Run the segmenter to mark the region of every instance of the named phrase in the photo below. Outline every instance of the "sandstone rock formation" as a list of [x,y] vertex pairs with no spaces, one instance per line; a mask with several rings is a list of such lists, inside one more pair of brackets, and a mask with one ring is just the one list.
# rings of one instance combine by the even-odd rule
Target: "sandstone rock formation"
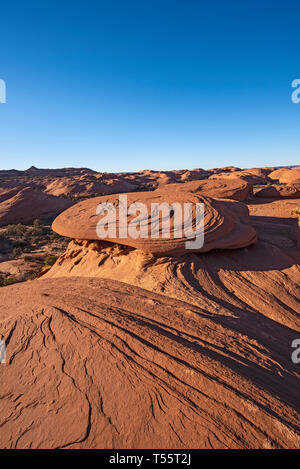
[[268,180],[268,169],[252,168],[251,169],[241,170],[240,171],[222,172],[212,175],[208,178],[210,179],[239,178],[243,179],[248,182],[252,184],[265,184]]
[[269,176],[270,179],[277,180],[281,183],[300,183],[300,168],[289,169],[285,168],[281,168],[270,173]]
[[[97,225],[103,216],[96,216],[97,204],[109,204],[116,209],[116,232],[107,236],[103,239],[139,249],[159,255],[185,253],[187,237],[182,234],[177,237],[175,235],[182,223],[178,225],[174,214],[170,219],[170,237],[162,238],[162,225],[160,216],[159,235],[158,239],[152,237],[150,230],[151,203],[165,203],[170,204],[178,203],[184,212],[183,203],[192,203],[194,208],[197,203],[204,204],[204,226],[196,229],[204,232],[204,246],[191,249],[198,252],[205,252],[215,249],[234,249],[244,247],[254,243],[257,239],[256,232],[249,223],[248,210],[244,204],[233,201],[217,200],[205,197],[189,192],[178,191],[174,195],[172,191],[159,190],[152,193],[146,192],[126,194],[128,207],[132,204],[142,203],[148,209],[146,214],[141,213],[141,226],[146,229],[148,238],[144,238],[128,236],[121,237],[117,235],[123,222],[119,217],[122,206],[117,195],[98,197],[81,202],[70,208],[57,217],[52,226],[53,230],[60,234],[71,238],[97,240],[99,235],[96,230]],[[136,214],[132,215],[127,214],[126,220],[128,227],[136,218]],[[197,221],[194,210],[191,229],[195,230]]]
[[2,448],[223,448],[298,448],[300,444],[298,383],[299,367],[290,361],[290,345],[300,324],[295,321],[293,330],[262,314],[255,302],[259,295],[255,293],[250,307],[228,290],[223,298],[219,293],[221,285],[217,283],[212,297],[209,290],[202,290],[210,301],[197,306],[114,281],[97,279],[71,278],[37,280],[0,289],[1,332],[7,344],[5,378],[1,382],[0,444]]
[[297,206],[296,201],[280,200],[271,203],[253,200],[250,207],[251,221],[258,233],[258,242],[250,247],[233,251],[217,250],[202,254],[187,252],[181,255],[157,256],[130,247],[103,241],[89,241],[75,240],[71,241],[66,251],[46,275],[49,278],[76,276],[107,278],[120,281],[198,305],[208,305],[216,297],[230,308],[233,304],[246,305],[289,327],[294,328],[295,314],[300,313],[299,301],[300,295],[299,281],[300,269],[300,252],[297,246],[300,234],[297,215],[291,216],[292,208]]
[[266,187],[258,191],[254,194],[258,197],[267,198],[279,198],[277,197],[284,198],[300,198],[300,182],[296,183],[292,184],[292,183],[285,185],[275,185]]
[[125,181],[107,182],[103,183],[96,180],[89,180],[84,177],[79,178],[60,178],[56,180],[50,182],[46,187],[45,191],[50,194],[58,196],[65,195],[69,195],[77,197],[90,197],[96,194],[100,195],[133,191],[138,187]]
[[[147,240],[134,240],[134,245],[123,239],[100,240],[93,238],[97,221],[96,208],[99,201],[109,201],[117,206],[118,196],[94,198],[71,207],[57,217],[53,226],[61,234],[80,239],[74,239],[52,268],[40,279],[0,288],[0,334],[6,345],[6,362],[0,365],[4,378],[0,382],[0,448],[114,448],[118,449],[163,448],[300,448],[300,405],[298,388],[300,367],[290,359],[294,349],[291,344],[300,335],[300,224],[295,209],[299,200],[281,197],[274,200],[252,197],[245,205],[236,201],[211,199],[198,193],[206,180],[163,187],[153,192],[127,194],[129,204],[135,201],[151,202],[202,201],[206,207],[205,221],[206,239],[203,252],[182,251],[172,238],[173,246],[159,239],[161,251],[144,246]],[[19,194],[0,199],[0,206]],[[212,180],[206,183],[220,184],[220,180]]]
[[0,194],[0,226],[16,223],[30,223],[35,219],[48,220],[72,205],[72,202],[50,195],[44,193],[40,191],[29,188],[20,189],[13,189]]
[[210,179],[187,182],[183,184],[169,184],[165,189],[171,193],[175,193],[183,191],[214,198],[222,198],[240,201],[245,201],[253,194],[253,185],[240,178],[230,178],[220,179],[222,178],[214,180]]

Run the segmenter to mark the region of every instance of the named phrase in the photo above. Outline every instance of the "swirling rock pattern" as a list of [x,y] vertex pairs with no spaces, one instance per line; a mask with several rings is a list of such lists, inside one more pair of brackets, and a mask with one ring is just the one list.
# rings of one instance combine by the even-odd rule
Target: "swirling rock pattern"
[[[195,206],[198,202],[204,204],[204,247],[191,249],[200,252],[206,252],[216,248],[227,249],[233,249],[247,246],[256,242],[257,238],[255,229],[250,225],[247,207],[242,203],[231,201],[216,200],[189,192],[166,192],[162,189],[154,192],[134,193],[126,194],[128,206],[133,203],[143,203],[147,208],[148,215],[143,218],[142,223],[147,228],[150,236],[150,216],[152,203],[166,203],[170,204],[179,203],[182,208],[184,203],[191,203]],[[53,230],[64,236],[77,239],[94,240],[100,239],[95,228],[101,217],[96,215],[97,206],[101,203],[110,203],[115,209],[120,209],[119,195],[114,195],[95,198],[78,203],[58,216],[52,226]],[[107,236],[105,240],[130,246],[141,250],[159,255],[174,254],[186,252],[186,237],[175,238],[174,234],[178,227],[174,221],[175,217],[171,217],[171,231],[170,238],[162,238],[162,226],[160,222],[159,239],[155,239],[149,236],[148,239],[127,237]],[[137,216],[128,214],[127,219],[128,225]],[[116,210],[117,220],[117,234],[119,231],[119,210]],[[192,229],[196,229],[196,221],[195,214],[193,214]]]

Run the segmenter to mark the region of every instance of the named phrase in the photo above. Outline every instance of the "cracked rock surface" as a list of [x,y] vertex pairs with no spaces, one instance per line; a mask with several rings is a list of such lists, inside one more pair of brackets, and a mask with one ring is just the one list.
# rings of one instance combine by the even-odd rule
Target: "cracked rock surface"
[[[215,297],[197,304],[169,297],[114,280],[78,277],[43,279],[0,288],[0,331],[7,344],[6,363],[0,365],[0,447],[5,448],[271,448],[300,448],[299,367],[291,362],[291,343],[300,332],[299,315],[295,288],[287,305],[278,300],[273,309],[258,312],[259,294],[255,293],[251,304],[243,303],[242,296],[252,275],[246,279],[235,279],[242,289],[231,305],[220,296],[221,283],[216,286]],[[265,292],[260,304],[265,304],[273,293]],[[279,285],[283,278],[275,274],[273,281]],[[227,297],[234,295],[227,281]],[[298,274],[294,269],[289,275],[295,281]],[[203,297],[212,292],[203,286]],[[288,312],[288,324],[283,312]]]

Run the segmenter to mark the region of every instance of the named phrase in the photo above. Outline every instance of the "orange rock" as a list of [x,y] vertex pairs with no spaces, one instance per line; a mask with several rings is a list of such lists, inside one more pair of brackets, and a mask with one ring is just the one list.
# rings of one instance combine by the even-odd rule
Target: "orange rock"
[[211,179],[187,182],[183,184],[178,183],[176,184],[170,184],[166,187],[166,191],[169,191],[173,193],[181,192],[182,191],[196,193],[196,194],[214,198],[222,198],[240,201],[243,201],[249,198],[253,192],[253,186],[242,178],[220,178],[215,180]]
[[282,168],[270,173],[269,176],[270,179],[277,180],[281,183],[300,183],[300,168],[296,168],[292,169]]
[[[269,285],[252,291],[251,306],[246,305],[245,293],[252,278],[250,274],[241,283],[238,275],[228,278],[221,266],[218,276],[212,265],[210,273],[204,272],[198,306],[187,300],[181,301],[111,280],[85,278],[41,279],[0,289],[1,334],[6,343],[6,363],[1,365],[6,378],[0,380],[1,407],[0,448],[116,448],[120,449],[161,448],[215,448],[300,448],[299,419],[299,366],[291,362],[291,341],[299,336],[299,317],[294,313],[294,329],[283,326],[274,320],[274,309],[269,308],[270,318],[262,314],[274,300]],[[280,297],[279,307],[284,308],[285,298]],[[273,280],[278,292],[279,275]],[[286,315],[292,315],[291,308],[285,307]],[[240,291],[241,299],[235,296]]]
[[283,186],[281,185],[275,185],[266,187],[260,190],[254,194],[258,197],[267,198],[300,198],[300,183],[298,183],[293,184],[288,184]]
[[0,195],[0,226],[17,223],[29,223],[36,219],[50,219],[72,205],[71,201],[43,193],[43,192],[29,188],[19,190],[13,189]]
[[211,175],[208,179],[217,179],[222,178],[220,179],[230,178],[228,179],[235,178],[240,178],[252,184],[263,184],[268,180],[267,177],[268,170],[264,169],[256,168],[253,168],[249,169],[231,172],[223,172]]
[[[96,215],[97,206],[101,203],[110,203],[116,210],[116,233],[102,239],[133,247],[144,251],[162,255],[185,252],[187,238],[183,235],[179,237],[173,236],[178,227],[174,221],[176,216],[171,217],[170,224],[170,237],[165,238],[161,237],[163,227],[160,223],[158,240],[150,236],[150,225],[151,203],[165,203],[170,204],[177,203],[182,207],[184,203],[190,203],[194,206],[198,203],[204,204],[204,247],[191,249],[198,252],[206,252],[212,249],[234,249],[247,246],[256,242],[257,236],[255,231],[250,224],[247,207],[240,202],[219,200],[212,199],[188,192],[180,191],[173,194],[172,191],[158,190],[154,192],[133,193],[126,194],[128,207],[134,203],[143,203],[147,209],[147,213],[143,219],[143,223],[148,231],[148,239],[118,236],[120,227],[119,218],[120,203],[119,195],[104,196],[87,200],[79,203],[65,211],[56,218],[52,226],[53,230],[60,234],[69,238],[99,240],[95,227],[102,217]],[[128,215],[126,220],[128,225],[135,219],[137,215]],[[193,213],[192,230],[196,227],[195,213]]]

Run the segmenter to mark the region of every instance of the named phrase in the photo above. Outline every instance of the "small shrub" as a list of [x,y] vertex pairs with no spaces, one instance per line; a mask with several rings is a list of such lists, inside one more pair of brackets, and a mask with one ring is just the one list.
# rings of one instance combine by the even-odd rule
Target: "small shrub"
[[6,278],[0,278],[0,287],[11,285],[19,282],[20,280],[13,276]]
[[20,236],[25,235],[26,231],[27,233],[27,228],[26,226],[21,224],[15,224],[17,225],[10,224],[12,225],[7,225],[6,230],[5,228],[4,234],[7,236]]
[[53,266],[55,263],[57,259],[57,256],[51,255],[49,256],[45,259],[44,266]]
[[40,221],[37,219],[36,218],[33,222],[33,227],[36,229],[40,228]]
[[21,255],[22,253],[22,249],[20,247],[16,247],[13,249],[13,253],[14,257],[17,257]]
[[52,232],[50,236],[51,241],[52,240],[56,240],[61,238],[61,237],[58,233],[54,232]]
[[23,257],[24,261],[28,262],[32,262],[36,260],[37,259],[33,256],[29,256],[27,255]]

